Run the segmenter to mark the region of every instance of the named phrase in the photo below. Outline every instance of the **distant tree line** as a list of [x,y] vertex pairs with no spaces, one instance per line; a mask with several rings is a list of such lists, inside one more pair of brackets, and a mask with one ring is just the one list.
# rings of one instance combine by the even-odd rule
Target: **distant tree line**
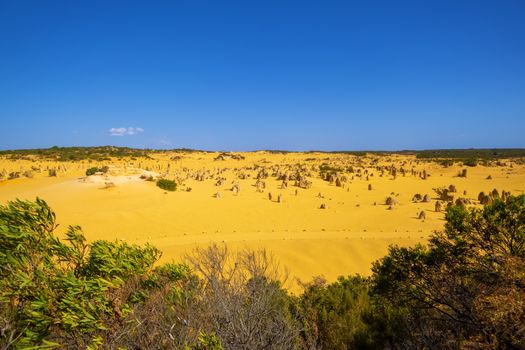
[[[60,161],[67,161],[84,160],[89,159],[98,161],[109,160],[110,158],[139,157],[146,157],[150,154],[167,151],[186,153],[205,152],[210,154],[210,151],[186,148],[168,149],[163,150],[157,149],[139,149],[124,147],[107,146],[87,147],[59,147],[55,146],[47,149],[29,149],[7,150],[0,150],[0,156],[6,156],[15,159],[22,159],[28,156],[38,156],[49,159]],[[384,155],[401,154],[410,155],[414,155],[419,159],[443,160],[468,162],[484,160],[494,160],[508,158],[521,158],[525,157],[525,148],[508,149],[502,148],[495,149],[446,149],[424,150],[409,150],[389,151],[373,150],[351,151],[323,151],[315,150],[305,151],[306,154],[316,153],[335,154],[345,154],[357,156],[366,156],[367,154]],[[302,152],[282,150],[263,150],[267,153],[277,154],[300,153]]]
[[137,158],[142,157],[148,157],[148,150],[136,149],[125,147],[104,146],[96,147],[59,147],[55,146],[47,149],[32,149],[6,150],[0,151],[0,155],[6,156],[12,159],[25,159],[31,156],[36,156],[45,159],[57,161],[76,161],[85,160],[102,161],[109,160],[112,158],[120,158],[133,157]]
[[125,147],[107,146],[85,147],[64,147],[52,146],[54,147],[43,149],[29,149],[7,150],[0,150],[0,156],[5,156],[11,159],[29,159],[29,156],[36,156],[45,159],[59,161],[74,161],[85,160],[102,161],[111,160],[111,158],[150,158],[149,154],[152,154],[166,151],[170,151],[183,153],[206,152],[210,151],[205,151],[186,148],[181,148],[168,150],[146,149],[140,149]]
[[439,159],[439,158],[464,160],[471,159],[478,159],[485,160],[507,158],[525,157],[525,149],[522,148],[510,149],[499,148],[501,149],[453,149],[431,150],[414,151],[417,158],[424,159]]

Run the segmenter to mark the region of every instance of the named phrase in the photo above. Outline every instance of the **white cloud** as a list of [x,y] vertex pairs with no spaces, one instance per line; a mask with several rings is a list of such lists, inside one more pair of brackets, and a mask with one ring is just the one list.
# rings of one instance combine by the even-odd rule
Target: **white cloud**
[[144,129],[140,127],[132,127],[124,128],[126,127],[121,127],[119,128],[111,128],[109,131],[111,136],[117,136],[136,135],[136,134],[144,132]]

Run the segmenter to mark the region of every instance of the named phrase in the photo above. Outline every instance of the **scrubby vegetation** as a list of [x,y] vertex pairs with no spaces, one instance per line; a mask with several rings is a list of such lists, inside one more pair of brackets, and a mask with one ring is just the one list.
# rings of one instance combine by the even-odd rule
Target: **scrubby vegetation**
[[476,159],[470,158],[468,159],[466,159],[462,161],[462,162],[464,166],[475,167],[477,164],[478,163]]
[[12,159],[25,159],[31,156],[37,156],[43,159],[46,159],[60,161],[69,161],[88,160],[101,161],[110,160],[111,157],[117,158],[132,157],[148,157],[147,152],[150,152],[147,150],[142,150],[123,147],[108,146],[92,147],[59,147],[55,146],[47,149],[34,149],[6,150],[0,151],[0,156],[4,155]]
[[391,338],[399,348],[428,349],[464,348],[489,349],[521,349],[525,347],[525,330],[523,321],[525,316],[525,196],[510,197],[506,202],[498,200],[483,209],[468,210],[461,206],[450,207],[447,212],[445,230],[432,236],[428,246],[419,245],[412,248],[391,247],[387,256],[373,265],[372,292],[381,302],[382,307],[388,310],[396,310],[396,323],[403,328]]
[[108,166],[105,166],[101,167],[92,167],[87,169],[86,172],[86,176],[90,176],[96,174],[97,172],[106,173],[108,172],[109,168]]
[[158,187],[167,191],[175,191],[177,186],[177,184],[175,181],[167,179],[159,179],[156,184],[157,184]]
[[320,173],[336,172],[343,172],[345,169],[341,167],[337,167],[324,163],[320,165],[319,168]]
[[451,166],[456,162],[460,162],[465,166],[474,167],[479,164],[489,165],[494,161],[499,161],[501,159],[513,158],[517,162],[522,162],[521,158],[525,157],[525,149],[447,149],[442,150],[430,150],[414,151],[417,159],[435,161],[446,167]]
[[303,293],[295,296],[284,290],[279,265],[266,251],[243,251],[234,255],[224,245],[195,250],[182,264],[171,263],[155,266],[161,252],[149,245],[141,247],[120,242],[96,241],[88,244],[80,226],[69,227],[63,240],[57,239],[55,214],[43,200],[10,202],[0,208],[0,348],[133,349],[471,349],[525,349],[525,195],[516,197],[494,198],[492,203],[480,209],[452,206],[446,210],[444,231],[432,234],[428,244],[408,248],[392,246],[385,257],[374,263],[372,277],[348,276],[329,284],[321,278],[305,284]]
[[[112,158],[152,158],[148,155],[163,151],[162,150],[152,149],[138,149],[125,147],[107,146],[85,147],[60,147],[54,146],[54,147],[42,149],[29,149],[7,150],[0,150],[0,156],[4,156],[12,160],[25,159],[31,159],[31,157],[36,157],[43,159],[58,161],[77,161],[81,160],[102,161],[106,161]],[[185,153],[204,152],[210,152],[203,150],[197,150],[185,148],[171,149],[170,151]]]
[[454,149],[432,150],[415,151],[417,158],[424,159],[451,159],[470,162],[474,161],[477,159],[494,159],[524,157],[525,155],[525,149],[507,149],[501,148],[499,149]]

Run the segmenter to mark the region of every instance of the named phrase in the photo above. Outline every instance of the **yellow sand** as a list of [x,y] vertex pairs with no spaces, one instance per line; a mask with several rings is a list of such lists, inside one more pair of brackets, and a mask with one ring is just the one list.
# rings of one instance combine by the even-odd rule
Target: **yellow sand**
[[[352,273],[369,274],[372,262],[385,254],[390,243],[406,246],[425,241],[429,234],[443,227],[443,213],[434,212],[435,198],[432,188],[454,184],[458,190],[457,197],[477,198],[479,191],[506,190],[518,195],[525,190],[525,166],[506,160],[504,166],[479,166],[468,168],[467,178],[456,177],[461,166],[443,167],[435,163],[417,161],[415,157],[406,155],[357,157],[349,155],[300,153],[272,154],[264,152],[242,153],[244,160],[214,160],[218,153],[166,153],[152,153],[152,159],[116,160],[97,163],[86,162],[62,163],[39,160],[0,160],[0,171],[25,171],[35,167],[32,178],[22,178],[0,182],[0,204],[16,198],[33,199],[38,196],[46,200],[56,212],[62,231],[70,224],[80,224],[89,240],[124,240],[129,243],[151,243],[163,251],[162,261],[176,260],[197,246],[206,246],[212,242],[225,243],[233,250],[243,248],[265,248],[271,251],[290,272],[290,289],[296,289],[295,279],[306,281],[317,275],[323,275],[329,280]],[[342,188],[321,179],[318,172],[312,171],[313,186],[309,189],[296,188],[291,180],[287,189],[280,189],[281,182],[272,177],[267,178],[265,192],[257,192],[255,186],[257,170],[253,169],[254,164],[267,167],[297,163],[313,166],[328,163],[332,166],[364,166],[375,175],[367,181],[365,176],[351,180],[352,174],[346,174],[349,180]],[[164,192],[152,182],[138,178],[143,173],[150,175],[162,174],[168,178],[181,178],[198,170],[226,169],[220,176],[227,178],[222,186],[215,186],[215,176],[203,181],[187,178],[176,192]],[[372,161],[377,158],[380,165],[402,166],[409,171],[404,178],[399,172],[396,179],[386,173],[381,178]],[[87,167],[109,165],[111,169],[107,176],[97,175],[84,179]],[[429,203],[412,203],[414,193],[429,194],[434,199]],[[384,204],[386,196],[396,196],[399,203],[392,211]],[[426,170],[430,176],[425,180],[410,174],[411,167],[418,171]],[[233,182],[239,183],[241,190],[238,196],[230,191]],[[49,177],[46,168],[58,168],[58,177]],[[426,220],[416,219],[422,209],[426,212]],[[239,173],[250,174],[245,180],[237,178]],[[282,194],[282,203],[276,203],[277,194]],[[268,200],[268,192],[273,194],[274,201]],[[318,209],[323,202],[328,209]],[[218,191],[222,198],[214,198]]]

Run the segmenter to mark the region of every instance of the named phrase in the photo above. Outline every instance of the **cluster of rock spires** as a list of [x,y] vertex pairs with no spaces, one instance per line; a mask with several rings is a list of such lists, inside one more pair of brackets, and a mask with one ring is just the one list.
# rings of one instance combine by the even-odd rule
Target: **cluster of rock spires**
[[[337,187],[350,189],[348,183],[357,179],[368,182],[367,187],[370,192],[374,189],[369,180],[375,176],[383,177],[388,176],[395,180],[397,176],[412,176],[425,180],[431,175],[425,170],[417,170],[413,163],[409,164],[405,162],[401,165],[375,166],[360,164],[346,164],[336,161],[319,165],[302,163],[270,165],[260,160],[258,163],[236,167],[217,167],[210,169],[191,169],[184,167],[173,170],[169,165],[159,177],[172,177],[182,187],[187,180],[193,180],[201,182],[212,180],[217,187],[229,186],[228,190],[235,196],[239,196],[241,192],[241,185],[238,180],[254,179],[252,185],[258,193],[263,193],[268,190],[267,179],[272,178],[280,182],[277,188],[283,190],[295,185],[295,196],[299,194],[298,189],[310,189],[313,184],[312,177],[317,177]],[[486,194],[482,191],[478,196],[477,201],[468,197],[465,190],[462,197],[454,184],[448,186],[434,189],[437,195],[434,199],[431,195],[417,193],[412,196],[412,203],[428,203],[435,200],[434,211],[439,212],[452,205],[474,205],[479,204],[486,205],[492,203],[497,197],[505,200],[510,196],[510,192],[503,190],[501,194],[495,189]],[[388,210],[392,210],[399,206],[398,195],[392,193],[384,202]],[[227,159],[242,160],[243,156],[230,153],[222,153],[213,159],[218,161]],[[273,194],[268,191],[268,199],[273,202],[282,204],[283,198],[282,193]],[[419,220],[425,220],[427,216],[426,211],[419,211],[416,216]],[[462,177],[467,177],[467,169],[462,169],[457,176]],[[328,209],[327,203],[321,203],[318,209]],[[219,191],[212,195],[216,198],[223,197]],[[190,186],[181,190],[191,191]],[[323,200],[324,196],[319,193],[318,197]],[[172,159],[176,162],[182,158]],[[378,205],[375,201],[373,205]]]

